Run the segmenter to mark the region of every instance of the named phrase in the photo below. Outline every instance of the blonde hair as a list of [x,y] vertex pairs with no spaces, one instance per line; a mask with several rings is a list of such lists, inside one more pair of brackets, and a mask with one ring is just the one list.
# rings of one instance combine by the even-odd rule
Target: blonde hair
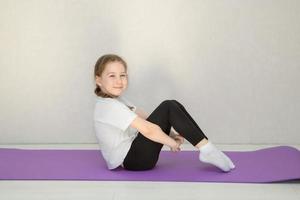
[[[97,60],[97,61],[94,68],[94,76],[95,80],[97,75],[98,76],[100,77],[105,69],[106,65],[109,63],[114,62],[118,62],[122,63],[124,67],[126,72],[127,72],[127,64],[120,56],[113,54],[107,54],[102,56]],[[96,87],[94,91],[96,95],[101,97],[108,98],[113,98],[112,96],[103,92],[100,87],[96,84]]]

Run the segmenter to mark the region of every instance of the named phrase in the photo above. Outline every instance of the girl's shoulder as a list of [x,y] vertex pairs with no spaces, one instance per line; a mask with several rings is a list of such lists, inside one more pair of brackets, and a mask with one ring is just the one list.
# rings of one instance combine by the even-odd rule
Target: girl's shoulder
[[111,102],[116,100],[117,99],[111,98],[106,98],[98,96],[96,98],[96,102]]
[[109,98],[97,97],[96,102],[97,107],[102,107],[100,108],[107,107],[105,108],[117,107],[121,107],[125,106],[131,110],[134,111],[136,110],[136,106],[130,102],[130,101],[123,97],[120,96],[116,98]]
[[130,105],[129,101],[124,98],[125,97],[109,98],[97,97],[96,102],[96,104],[109,105],[120,104],[125,105],[123,104],[127,105],[129,103]]
[[116,99],[114,98],[109,98],[97,97],[96,100],[96,105],[100,105],[105,106],[119,104],[121,103]]

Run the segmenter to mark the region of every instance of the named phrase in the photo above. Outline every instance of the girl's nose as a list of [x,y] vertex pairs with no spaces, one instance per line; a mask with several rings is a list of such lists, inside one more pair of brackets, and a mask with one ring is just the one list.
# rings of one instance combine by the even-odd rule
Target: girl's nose
[[122,83],[122,79],[121,78],[117,78],[116,81],[118,83]]

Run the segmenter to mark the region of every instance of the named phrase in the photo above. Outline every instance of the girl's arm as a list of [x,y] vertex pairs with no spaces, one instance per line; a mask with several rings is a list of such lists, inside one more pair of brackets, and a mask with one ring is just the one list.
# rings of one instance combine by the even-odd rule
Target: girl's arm
[[168,146],[170,147],[172,151],[177,151],[181,150],[179,148],[180,144],[163,132],[161,128],[157,125],[146,120],[138,116],[133,120],[132,124],[131,122],[131,127],[136,128],[142,135],[151,140]]
[[135,113],[140,117],[143,119],[147,119],[149,115],[147,114],[149,113],[147,113],[143,110],[139,108],[136,108]]
[[[184,142],[184,138],[181,136],[180,135],[180,134],[175,131],[173,127],[172,126],[170,132],[169,136],[173,139],[181,144]],[[143,110],[139,108],[138,107],[135,111],[136,114],[140,117],[145,120],[149,117],[149,114],[147,113]]]

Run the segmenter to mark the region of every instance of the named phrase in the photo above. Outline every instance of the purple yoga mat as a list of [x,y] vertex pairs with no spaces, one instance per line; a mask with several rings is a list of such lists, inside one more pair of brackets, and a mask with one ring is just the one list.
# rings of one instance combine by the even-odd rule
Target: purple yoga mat
[[198,160],[198,151],[184,151],[177,153],[166,151],[162,151],[156,167],[152,170],[135,172],[129,171],[119,168],[111,171],[107,169],[99,150],[36,150],[14,149],[0,149],[0,180],[89,180],[112,181],[170,181],[193,182],[226,182],[255,183],[274,182],[300,179],[300,151],[292,147],[284,146],[279,146],[255,151],[239,152],[225,152],[233,161],[237,168],[226,174],[213,166],[202,163]]

